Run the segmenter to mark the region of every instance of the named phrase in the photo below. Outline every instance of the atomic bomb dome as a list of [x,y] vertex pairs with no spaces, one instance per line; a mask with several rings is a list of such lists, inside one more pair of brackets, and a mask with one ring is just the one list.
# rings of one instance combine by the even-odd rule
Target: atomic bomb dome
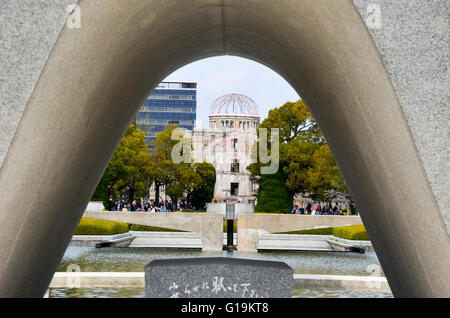
[[228,94],[220,97],[212,104],[209,117],[210,124],[210,128],[230,128],[247,130],[251,128],[255,129],[258,127],[260,118],[257,104],[250,98],[244,95],[238,94]]
[[238,94],[227,94],[217,99],[213,104],[211,108],[210,115],[227,114],[232,114],[253,115],[259,117],[258,108],[255,102],[250,98],[244,95]]

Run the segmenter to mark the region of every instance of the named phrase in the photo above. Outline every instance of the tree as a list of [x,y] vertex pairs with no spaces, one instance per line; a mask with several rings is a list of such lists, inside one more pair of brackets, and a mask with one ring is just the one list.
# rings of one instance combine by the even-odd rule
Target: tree
[[108,184],[109,178],[107,171],[103,174],[103,175],[91,199],[91,201],[102,201],[104,206],[106,210],[110,210],[112,207],[114,203],[110,200],[111,194]]
[[214,190],[216,179],[216,174],[215,169],[213,165],[209,163],[204,162],[202,163],[197,163],[192,166],[194,170],[200,178],[200,181],[195,187],[191,194],[191,202],[193,206],[197,209],[202,209],[205,207],[206,203],[211,202],[214,196]]
[[280,107],[270,110],[267,118],[261,123],[260,128],[279,128],[280,142],[283,143],[287,143],[298,138],[307,139],[312,141],[319,142],[323,139],[321,132],[317,124],[302,100],[300,100],[294,103],[289,101]]
[[[278,108],[270,110],[267,118],[261,123],[260,128],[279,128],[279,164],[284,180],[283,185],[288,192],[290,205],[292,207],[294,195],[299,193],[304,194],[309,193],[313,198],[320,199],[326,198],[326,191],[332,189],[343,190],[343,181],[330,150],[316,122],[303,102],[300,100],[294,103],[289,102]],[[251,174],[252,181],[259,184],[258,197],[259,201],[261,192],[274,191],[265,187],[281,186],[281,183],[274,183],[273,179],[270,183],[264,183],[263,180],[272,180],[260,173],[262,165],[260,161],[247,167]],[[281,175],[274,178],[281,181]]]
[[190,202],[191,195],[195,188],[201,183],[201,179],[199,175],[194,171],[190,164],[183,164],[175,164],[174,177],[172,181],[166,184],[166,194],[170,197],[173,202],[177,202],[178,199],[182,197],[186,194],[187,196],[187,201]]
[[267,174],[261,175],[260,191],[258,191],[257,198],[257,204],[255,208],[255,212],[278,212],[289,213],[291,210],[291,203],[290,199],[285,183],[285,177],[283,171],[279,171],[274,174]]
[[[159,205],[160,187],[166,185],[166,191],[169,186],[169,192],[173,195],[180,192],[181,184],[174,188],[174,184],[176,184],[180,174],[179,167],[172,159],[172,148],[180,141],[172,139],[173,131],[178,128],[178,125],[175,124],[171,125],[167,125],[163,131],[156,133],[156,139],[152,145],[152,155],[153,159],[155,176],[153,180],[155,184],[155,203]],[[177,202],[178,196],[174,201],[171,195],[172,202]]]
[[180,141],[172,139],[172,134],[177,125],[169,125],[162,131],[157,134],[157,138],[153,145],[152,154],[148,151],[144,137],[144,133],[133,125],[130,125],[112,157],[108,166],[93,196],[97,200],[102,200],[106,208],[111,203],[108,199],[113,196],[121,196],[125,195],[130,202],[134,200],[136,196],[142,197],[147,196],[150,187],[155,181],[156,189],[156,204],[159,204],[159,187],[165,184],[167,193],[174,203],[186,193],[190,202],[198,209],[203,208],[206,202],[212,201],[216,176],[214,167],[210,164],[206,163],[193,164],[189,163],[175,163],[172,159],[172,149]]
[[[159,197],[159,188],[162,184],[166,186],[166,193],[174,203],[186,193],[188,202],[192,203],[195,208],[200,209],[204,207],[206,202],[210,202],[213,198],[216,176],[214,166],[207,163],[201,163],[193,164],[190,162],[175,163],[172,157],[172,150],[181,141],[172,139],[173,131],[179,127],[175,124],[166,126],[164,130],[158,133],[156,140],[153,144],[153,156],[156,174],[155,182],[157,193],[157,201]],[[188,145],[190,145],[190,140],[184,140]],[[180,151],[180,155],[184,152],[183,147]],[[180,138],[185,137],[181,134]]]
[[312,156],[312,164],[307,173],[307,178],[308,190],[311,194],[312,198],[318,201],[331,201],[330,190],[333,189],[342,192],[344,191],[344,182],[330,149],[327,144],[323,144],[316,150]]
[[[303,101],[300,100],[294,103],[288,102],[280,107],[270,110],[267,118],[261,124],[258,128],[267,128],[269,132],[271,128],[279,128],[279,165],[283,172],[284,184],[287,190],[291,202],[293,202],[293,196],[297,193],[303,193],[307,191],[307,171],[311,166],[312,155],[317,148],[325,141],[318,126]],[[259,191],[263,191],[261,180],[260,169],[262,164],[259,162],[249,166],[248,169],[252,176],[252,181],[259,183]]]
[[112,157],[95,193],[97,195],[105,195],[105,186],[106,188],[107,201],[112,196],[126,196],[131,203],[137,195],[142,196],[148,191],[147,181],[154,173],[154,168],[150,153],[148,152],[144,137],[144,133],[133,125],[130,125],[125,133]]
[[120,193],[127,192],[128,201],[132,202],[135,198],[136,193],[143,195],[146,191],[145,185],[147,180],[153,173],[151,156],[148,151],[143,132],[135,127],[134,125],[130,125],[125,135],[122,139],[108,166],[111,178],[114,182],[113,186],[115,191]]
[[180,183],[175,183],[171,184],[168,184],[166,187],[165,191],[166,193],[170,198],[174,205],[176,205],[178,201],[178,199],[182,197],[185,191],[184,186]]

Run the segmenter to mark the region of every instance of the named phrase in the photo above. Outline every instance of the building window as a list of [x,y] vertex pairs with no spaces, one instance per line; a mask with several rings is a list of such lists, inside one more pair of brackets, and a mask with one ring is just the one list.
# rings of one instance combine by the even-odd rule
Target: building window
[[230,194],[233,196],[238,196],[239,192],[239,183],[231,183],[230,190]]
[[238,148],[238,140],[237,138],[233,138],[232,141],[234,151],[235,150],[239,149]]
[[235,173],[239,173],[239,163],[237,159],[234,159],[232,163],[231,164],[231,172]]

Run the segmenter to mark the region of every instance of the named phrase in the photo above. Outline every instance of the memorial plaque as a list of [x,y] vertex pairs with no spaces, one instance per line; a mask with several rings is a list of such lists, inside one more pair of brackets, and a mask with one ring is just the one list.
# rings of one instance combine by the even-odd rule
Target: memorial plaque
[[293,281],[293,270],[286,263],[280,262],[221,257],[213,258],[199,258],[154,260],[145,267],[146,298],[288,298],[292,297]]

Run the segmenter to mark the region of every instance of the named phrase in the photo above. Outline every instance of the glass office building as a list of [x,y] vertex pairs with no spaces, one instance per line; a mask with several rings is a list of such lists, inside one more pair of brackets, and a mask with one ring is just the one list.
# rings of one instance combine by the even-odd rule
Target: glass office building
[[156,133],[161,131],[169,124],[178,124],[179,127],[189,130],[193,130],[195,126],[197,98],[197,84],[192,82],[161,82],[158,86],[152,93],[146,101],[141,109],[138,113],[136,119],[136,127],[144,131],[147,144],[150,148],[152,141],[156,140]]

